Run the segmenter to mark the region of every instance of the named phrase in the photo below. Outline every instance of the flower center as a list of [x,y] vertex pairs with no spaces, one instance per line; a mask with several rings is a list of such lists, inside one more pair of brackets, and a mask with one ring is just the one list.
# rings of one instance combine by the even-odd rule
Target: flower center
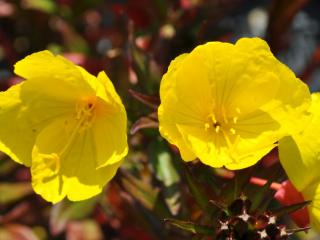
[[[70,135],[67,142],[58,154],[60,157],[67,152],[67,151],[77,136],[77,134],[79,134],[83,132],[91,126],[93,122],[96,115],[97,101],[97,100],[96,96],[89,96],[91,97],[86,97],[81,99],[77,104],[76,107],[75,116],[75,120],[76,120],[74,124],[70,126],[71,127],[70,131],[69,129]],[[66,122],[66,126],[68,129],[68,122],[67,120]]]
[[223,142],[230,147],[236,146],[235,145],[239,139],[239,135],[236,130],[235,126],[238,120],[238,117],[228,117],[225,111],[219,111],[219,113],[218,114],[212,113],[208,115],[207,120],[205,123],[204,128],[205,126],[205,131],[210,131],[214,133],[215,137],[215,139],[218,139],[222,144]]
[[77,127],[76,127],[79,133],[85,130],[91,126],[94,119],[96,115],[97,101],[97,100],[96,96],[91,96],[83,98],[79,101],[76,107],[76,113]]
[[207,118],[207,120],[205,124],[205,130],[213,129],[216,133],[225,132],[227,132],[233,134],[233,135],[236,134],[236,130],[233,127],[233,125],[237,123],[238,118],[237,117],[229,118],[219,118],[222,120],[217,120],[217,119],[214,114],[210,114]]

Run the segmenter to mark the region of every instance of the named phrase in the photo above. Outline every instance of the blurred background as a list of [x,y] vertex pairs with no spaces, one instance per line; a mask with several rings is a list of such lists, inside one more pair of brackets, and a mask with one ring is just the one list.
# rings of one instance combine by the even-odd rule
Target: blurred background
[[[320,1],[314,0],[131,0],[0,0],[0,89],[4,90],[21,80],[13,74],[13,64],[30,53],[46,49],[65,56],[77,64],[84,66],[90,73],[95,74],[102,70],[106,71],[123,100],[127,110],[131,131],[129,142],[131,150],[120,172],[100,196],[86,201],[75,203],[64,201],[53,206],[34,193],[30,185],[30,176],[29,169],[19,165],[2,155],[0,161],[0,240],[69,239],[67,240],[106,240],[192,239],[192,235],[180,231],[163,223],[165,217],[174,217],[186,220],[198,220],[202,214],[185,187],[180,171],[179,158],[171,147],[159,136],[155,112],[158,101],[159,83],[171,60],[178,55],[208,41],[220,41],[235,42],[238,38],[257,36],[267,40],[273,53],[293,70],[314,91],[320,90]],[[303,233],[291,239],[320,239],[312,230],[307,236]],[[142,95],[142,103],[136,100],[139,96],[138,92],[149,95],[147,100]],[[261,169],[262,175],[274,169]],[[129,88],[138,91],[129,93]],[[202,171],[199,166],[194,171]]]

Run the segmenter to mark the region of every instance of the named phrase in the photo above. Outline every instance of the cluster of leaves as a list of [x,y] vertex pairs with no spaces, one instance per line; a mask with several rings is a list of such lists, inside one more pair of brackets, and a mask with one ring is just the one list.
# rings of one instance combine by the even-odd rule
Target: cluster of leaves
[[[273,192],[269,190],[272,181],[281,181],[285,179],[285,175],[278,162],[267,169],[263,164],[235,173],[220,169],[211,169],[197,163],[186,166],[182,164],[174,147],[169,145],[159,137],[156,111],[159,101],[158,96],[146,96],[139,93],[154,94],[158,92],[159,82],[171,59],[183,52],[188,51],[198,44],[211,40],[223,40],[230,41],[238,36],[250,34],[250,29],[239,33],[240,24],[233,24],[239,19],[245,19],[249,12],[256,7],[267,9],[270,5],[269,22],[265,30],[265,36],[274,52],[280,52],[290,44],[291,37],[289,29],[294,18],[301,8],[316,5],[314,2],[305,0],[285,1],[270,1],[266,4],[256,5],[246,0],[169,0],[137,1],[131,0],[95,1],[79,0],[31,0],[9,1],[1,0],[0,5],[0,84],[2,91],[20,80],[12,75],[12,65],[23,56],[42,49],[48,49],[56,53],[61,53],[94,74],[101,70],[106,70],[126,103],[132,134],[129,139],[131,151],[117,176],[107,187],[104,193],[92,199],[75,203],[65,201],[53,206],[45,202],[31,190],[29,170],[14,163],[5,156],[1,156],[0,165],[0,239],[116,239],[207,239],[207,235],[214,236],[218,224],[216,215],[221,209],[221,205],[229,205],[244,192],[252,202],[251,209],[262,214],[271,206],[275,209],[280,207],[273,199]],[[310,63],[300,74],[307,82],[319,63],[318,53],[308,59]],[[261,187],[250,184],[250,178],[254,176],[270,180]],[[298,208],[285,209],[280,215],[290,212]],[[287,217],[281,221],[291,222]],[[172,223],[167,225],[164,219]],[[130,88],[135,89],[128,94]]]

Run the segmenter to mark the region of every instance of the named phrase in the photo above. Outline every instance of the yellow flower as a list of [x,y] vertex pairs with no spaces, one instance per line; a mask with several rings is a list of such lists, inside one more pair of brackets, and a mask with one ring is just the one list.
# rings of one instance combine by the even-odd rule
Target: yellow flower
[[297,190],[301,192],[305,200],[311,200],[312,202],[308,208],[311,221],[311,224],[320,232],[320,172],[319,168],[320,164],[320,93],[314,93],[312,96],[312,102],[309,110],[312,117],[310,122],[306,126],[303,132],[295,134],[292,136],[283,138],[279,143],[279,154],[281,163],[285,170],[290,180],[297,189]]
[[128,151],[126,132],[126,113],[124,107],[111,82],[105,73],[101,72],[95,77],[61,56],[55,56],[48,51],[42,51],[31,55],[15,64],[15,73],[27,80],[0,93],[0,150],[7,154],[17,162],[31,167],[33,189],[44,198],[54,203],[59,201],[66,196],[73,201],[87,199],[101,192],[103,187],[114,175]]
[[310,94],[307,86],[300,80],[284,65],[273,56],[266,42],[257,38],[242,38],[234,45],[229,43],[211,42],[196,47],[191,53],[178,56],[170,65],[168,71],[163,77],[160,87],[161,104],[158,110],[161,135],[179,148],[183,159],[187,161],[193,160],[198,157],[202,162],[213,167],[220,167],[225,166],[230,169],[240,169],[253,165],[276,146],[278,140],[290,132],[299,130],[302,126],[302,114],[307,107],[310,99]]

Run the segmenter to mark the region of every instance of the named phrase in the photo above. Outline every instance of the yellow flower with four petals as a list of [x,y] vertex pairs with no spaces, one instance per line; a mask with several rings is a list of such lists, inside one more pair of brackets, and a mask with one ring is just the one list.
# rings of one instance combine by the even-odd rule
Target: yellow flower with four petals
[[307,85],[297,78],[292,71],[273,56],[266,42],[258,38],[242,38],[234,45],[229,43],[211,42],[198,46],[190,53],[181,55],[171,62],[167,72],[161,80],[160,91],[161,104],[158,110],[160,129],[161,135],[179,148],[182,157],[186,162],[198,158],[202,162],[213,167],[220,167],[225,166],[230,169],[240,169],[253,165],[277,145],[277,141],[288,134],[301,130],[304,124],[303,116],[309,104],[310,94]]
[[114,175],[128,151],[126,130],[127,120],[125,109],[111,82],[105,73],[101,72],[95,77],[61,56],[54,56],[50,51],[42,51],[31,55],[16,63],[14,72],[26,80],[0,94],[0,150],[7,154],[17,162],[31,167],[32,185],[35,191],[47,200],[55,203],[66,197],[73,201],[87,199],[101,192],[103,187]]

